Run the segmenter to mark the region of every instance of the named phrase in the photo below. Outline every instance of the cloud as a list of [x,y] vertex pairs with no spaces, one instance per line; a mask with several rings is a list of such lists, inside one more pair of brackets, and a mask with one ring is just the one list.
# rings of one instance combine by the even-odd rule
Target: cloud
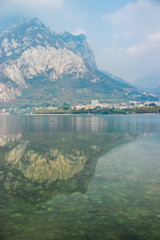
[[83,28],[77,27],[79,28],[76,28],[75,32],[73,32],[74,35],[85,34],[86,36],[86,32]]
[[152,48],[153,49],[160,50],[160,30],[155,33],[152,33],[148,35],[148,41],[149,41]]
[[64,2],[63,0],[26,0],[28,1],[24,0],[0,0],[3,2],[8,2],[10,4],[14,3],[16,5],[20,4],[18,5],[23,6],[32,6],[34,5],[38,7],[41,6],[45,6],[45,5],[49,6],[48,5],[57,7],[58,8],[63,6]]
[[64,1],[62,0],[26,0],[28,1],[23,0],[25,1],[21,0],[14,0],[14,2],[17,1],[18,4],[22,4],[30,6],[34,6],[33,5],[37,7],[43,7],[47,6],[48,8],[48,6],[53,7],[57,9],[59,9],[63,7],[64,3]]
[[3,10],[7,12],[10,11],[14,12],[14,14],[18,12],[19,14],[21,11],[23,15],[23,13],[28,11],[29,14],[33,12],[38,12],[38,11],[42,12],[47,10],[48,11],[54,11],[52,12],[62,9],[64,6],[64,1],[66,0],[4,0],[0,0],[2,2],[1,5],[1,10]]
[[135,45],[133,45],[125,49],[125,53],[128,55],[133,56],[139,56],[143,54],[147,54],[145,53],[150,52],[150,54],[155,54],[155,51],[158,51],[160,55],[160,31],[158,31],[154,33],[150,33],[147,37],[146,40],[139,44]]
[[100,53],[97,57],[97,62],[100,67],[125,79],[132,82],[134,80],[152,71],[160,66],[160,31],[153,33],[148,35],[148,36],[145,41],[144,41],[139,44],[130,45],[129,47],[120,47],[116,42],[109,47],[106,48],[102,50],[101,55]]
[[116,74],[126,79],[131,81],[147,73],[160,66],[160,5],[160,1],[152,0],[139,0],[128,4],[116,11],[112,13],[103,15],[102,17],[103,21],[110,25],[114,29],[112,39],[114,39],[114,43],[110,46],[103,49],[101,56],[98,57],[99,65],[103,64],[104,68],[109,71],[114,73],[116,68]]
[[126,51],[126,53],[129,55],[133,55],[131,56],[136,55],[138,54],[140,49],[139,50],[138,46],[134,45],[132,46],[127,48]]
[[137,37],[138,39],[148,35],[149,32],[158,30],[156,29],[160,27],[160,7],[159,3],[158,5],[155,3],[159,1],[157,1],[138,0],[134,3],[130,3],[125,6],[122,8],[112,13],[103,15],[102,17],[103,21],[108,22],[110,22],[114,28],[115,32],[116,30],[118,35],[119,32],[119,37],[128,38]]

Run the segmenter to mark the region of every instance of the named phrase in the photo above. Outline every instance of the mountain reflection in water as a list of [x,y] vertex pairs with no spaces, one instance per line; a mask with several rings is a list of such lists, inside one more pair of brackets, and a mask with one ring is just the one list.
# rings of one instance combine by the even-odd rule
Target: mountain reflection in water
[[[159,139],[160,128],[159,127],[159,118],[155,117],[139,116],[140,117],[130,116],[48,116],[2,116],[0,120],[0,201],[1,216],[0,219],[1,230],[0,235],[1,239],[13,240],[28,239],[103,239],[128,239],[144,239],[148,240],[149,238],[140,238],[137,232],[138,224],[143,221],[143,217],[151,211],[152,199],[148,197],[158,190],[155,183],[158,179],[158,173],[153,176],[151,168],[149,155],[147,160],[143,157],[136,159],[136,153],[133,148],[138,149],[136,143],[142,144],[144,140],[144,151],[148,154],[145,148],[145,138],[149,139],[146,146],[150,145],[150,141],[154,140],[153,157],[155,157],[153,168],[158,169],[159,163],[157,159],[157,143]],[[155,194],[153,198],[153,213],[158,207],[158,202]],[[133,204],[132,200],[138,187],[141,187]],[[149,176],[152,180],[150,186],[145,179]],[[142,226],[138,233],[143,235],[145,231]],[[139,149],[138,156],[145,156],[143,152]],[[44,123],[48,119],[55,121],[55,123]],[[150,204],[149,208],[146,209],[143,207],[147,206],[146,199]],[[128,222],[129,230],[126,230],[126,222]],[[132,157],[127,150],[132,152]],[[122,147],[122,151],[117,149]],[[43,228],[45,223],[45,231]],[[153,228],[157,228],[156,224]],[[142,215],[142,218],[137,218]]]
[[98,157],[115,146],[117,146],[127,141],[133,140],[134,136],[121,133],[111,134],[113,133],[74,133],[65,132],[61,133],[56,133],[52,134],[46,133],[32,133],[3,136],[0,138],[1,156],[1,165],[2,167],[1,178],[5,189],[13,194],[25,198],[28,202],[28,198],[35,202],[43,200],[46,198],[52,198],[59,193],[67,193],[78,192],[85,193],[91,178],[93,177]]

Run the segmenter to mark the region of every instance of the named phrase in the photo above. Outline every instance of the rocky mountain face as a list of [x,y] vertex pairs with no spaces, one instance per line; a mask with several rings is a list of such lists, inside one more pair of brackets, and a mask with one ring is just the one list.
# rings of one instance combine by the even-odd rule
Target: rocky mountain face
[[82,102],[86,102],[92,98],[104,100],[110,98],[127,98],[131,99],[148,97],[139,92],[133,87],[121,82],[113,80],[112,78],[98,71],[93,53],[89,46],[85,35],[73,35],[67,32],[59,34],[49,30],[39,19],[35,18],[33,19],[29,19],[18,25],[14,25],[0,35],[0,102],[7,102],[11,100],[18,99],[18,101],[30,103],[31,102],[35,103],[47,101],[48,102],[62,102],[66,101],[71,103]]

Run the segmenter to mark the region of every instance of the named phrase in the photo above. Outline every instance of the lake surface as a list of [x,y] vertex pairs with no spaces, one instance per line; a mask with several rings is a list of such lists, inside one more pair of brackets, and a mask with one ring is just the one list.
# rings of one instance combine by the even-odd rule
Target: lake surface
[[52,115],[37,116],[0,116],[0,239],[5,240],[118,240],[160,240],[160,235],[160,115],[117,115],[113,116],[69,115],[62,116]]

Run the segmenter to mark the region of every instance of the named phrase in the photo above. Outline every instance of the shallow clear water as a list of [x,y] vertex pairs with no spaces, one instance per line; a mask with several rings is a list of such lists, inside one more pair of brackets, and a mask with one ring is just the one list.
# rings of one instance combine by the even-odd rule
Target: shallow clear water
[[[160,115],[136,115],[96,116],[86,115],[50,116],[44,115],[42,116],[0,116],[0,239],[5,240],[69,240],[93,239],[100,240],[140,240],[160,240],[160,235],[160,149]],[[44,122],[48,120],[56,122]]]

